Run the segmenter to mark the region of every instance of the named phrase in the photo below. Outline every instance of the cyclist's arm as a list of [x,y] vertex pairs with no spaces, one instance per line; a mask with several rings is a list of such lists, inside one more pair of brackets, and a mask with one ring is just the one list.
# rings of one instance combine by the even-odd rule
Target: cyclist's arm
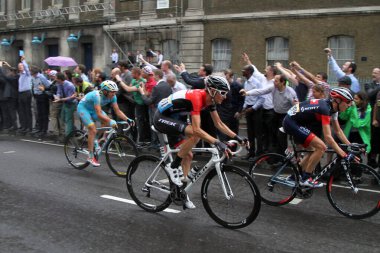
[[349,141],[341,128],[338,120],[332,120],[332,124],[334,132],[338,137],[344,144],[350,144],[350,141]]
[[230,137],[231,139],[235,137],[237,135],[233,131],[228,128],[228,126],[223,123],[220,118],[217,112],[218,111],[214,111],[210,112],[211,116],[216,128],[220,131],[224,133],[226,135]]
[[323,133],[325,140],[330,147],[332,147],[339,156],[344,157],[346,154],[335,141],[333,137],[332,137],[330,125],[328,124],[324,124],[322,125]]
[[196,137],[198,137],[207,142],[213,144],[218,140],[216,139],[200,128],[201,122],[200,115],[198,114],[196,114],[191,116],[192,120],[192,125],[193,135]]
[[102,113],[102,110],[100,105],[94,105],[94,108],[99,120],[102,122],[104,122],[108,123],[112,120],[110,118]]
[[113,103],[112,106],[113,109],[118,118],[125,121],[128,121],[128,117],[121,111],[117,103]]

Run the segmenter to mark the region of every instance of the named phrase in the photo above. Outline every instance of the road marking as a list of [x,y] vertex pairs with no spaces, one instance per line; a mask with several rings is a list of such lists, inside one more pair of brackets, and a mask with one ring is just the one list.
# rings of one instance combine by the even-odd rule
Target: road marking
[[291,202],[288,203],[291,204],[296,205],[303,201],[303,200],[298,198],[294,198]]
[[[361,191],[369,192],[380,193],[380,191],[376,190],[369,189],[359,188],[361,187],[357,188]],[[259,173],[253,173],[254,175],[266,177],[272,177],[272,175]],[[334,187],[342,188],[346,188],[348,189],[352,188],[350,186],[346,186],[342,185],[333,184]],[[323,183],[324,187],[326,184],[327,183]]]
[[[127,199],[123,198],[121,198],[109,195],[101,195],[100,197],[113,200],[122,202],[135,205],[137,204],[132,200]],[[166,208],[168,209],[163,210],[164,212],[173,213],[178,213],[182,212],[174,209]]]
[[50,143],[41,141],[37,141],[25,139],[19,139],[22,141],[26,142],[37,143],[42,144],[55,146],[64,147],[64,145],[60,144]]
[[15,151],[7,151],[2,153],[7,154],[15,153]]

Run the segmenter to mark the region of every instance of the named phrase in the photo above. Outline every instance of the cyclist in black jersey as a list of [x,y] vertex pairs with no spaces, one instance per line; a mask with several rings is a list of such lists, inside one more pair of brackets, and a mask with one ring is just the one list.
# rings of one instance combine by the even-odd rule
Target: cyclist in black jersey
[[351,105],[353,98],[350,92],[347,88],[340,87],[331,90],[329,99],[312,99],[293,106],[288,112],[286,117],[284,118],[283,125],[285,132],[292,136],[296,142],[302,144],[305,148],[309,147],[315,150],[304,158],[301,164],[303,171],[302,179],[300,183],[302,185],[312,187],[322,187],[324,184],[312,180],[311,175],[327,148],[326,144],[321,139],[322,133],[325,141],[325,142],[335,150],[337,154],[346,159],[350,160],[354,157],[347,157],[347,155],[339,146],[332,137],[330,124],[331,122],[335,133],[342,142],[349,145],[350,143],[344,134],[338,122],[338,112],[343,112]]

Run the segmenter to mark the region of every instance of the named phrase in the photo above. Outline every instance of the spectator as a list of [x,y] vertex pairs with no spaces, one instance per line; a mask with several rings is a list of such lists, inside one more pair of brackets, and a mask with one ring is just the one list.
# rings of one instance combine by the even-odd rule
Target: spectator
[[2,113],[4,120],[4,129],[8,131],[15,131],[18,129],[17,120],[17,110],[18,88],[18,83],[19,77],[17,73],[17,69],[12,67],[6,62],[0,62],[0,84],[2,83],[4,86],[3,95],[4,99],[3,106],[3,113]]
[[339,117],[346,121],[344,132],[348,139],[352,143],[363,143],[367,144],[366,152],[369,153],[371,150],[371,107],[368,103],[367,96],[364,92],[360,91],[354,95],[354,105],[348,108],[346,111],[339,113]]
[[157,50],[157,52],[155,52],[150,49],[150,53],[151,52],[153,56],[157,57],[157,62],[156,66],[157,68],[161,68],[161,65],[163,61],[163,56],[160,50]]
[[175,74],[171,74],[167,75],[167,82],[170,86],[172,90],[172,93],[174,93],[181,90],[187,90],[187,87],[183,84],[181,82],[177,81]]
[[[246,97],[244,102],[243,107],[242,113],[245,114],[246,121],[247,125],[247,131],[248,139],[250,143],[250,147],[246,159],[250,159],[256,156],[256,149],[258,146],[262,147],[261,138],[257,138],[256,130],[262,126],[259,124],[261,121],[261,112],[255,112],[261,108],[265,98],[259,97],[253,97],[249,96],[251,97]],[[246,78],[244,85],[244,90],[249,91],[263,88],[261,82],[256,79],[253,74],[254,72],[254,67],[249,64],[244,67],[242,71],[242,75]],[[256,147],[256,139],[258,143]]]
[[378,160],[379,162],[376,161],[377,156],[380,155],[380,121],[378,117],[380,104],[379,100],[380,84],[380,68],[374,68],[372,72],[372,83],[365,83],[365,91],[367,92],[368,98],[370,104],[373,109],[372,123],[371,136],[371,141],[372,151],[368,155],[368,165],[375,168],[380,166],[380,157]]
[[[380,173],[380,90],[377,94],[376,101],[373,107],[372,124],[371,144],[372,150],[371,148],[371,152],[369,155],[368,165],[369,165],[374,168],[379,167],[378,173],[379,171]],[[376,159],[378,155],[379,155],[378,161],[377,159]]]
[[137,50],[136,53],[136,58],[135,62],[137,67],[140,67],[143,63],[141,59],[143,59],[143,54],[142,56],[141,51]]
[[336,61],[332,55],[332,52],[330,48],[325,48],[324,50],[328,56],[328,60],[329,66],[331,70],[335,75],[338,79],[342,77],[347,76],[351,79],[351,85],[350,90],[351,90],[355,93],[359,92],[360,90],[360,85],[357,79],[354,75],[355,72],[357,67],[356,63],[352,61],[348,61],[343,64],[341,69],[338,65]]
[[91,77],[90,79],[92,80],[90,80],[93,85],[95,86],[94,83],[96,78],[96,74],[97,75],[103,72],[102,71],[100,68],[94,68],[91,72],[90,77]]
[[19,91],[18,97],[19,119],[21,127],[19,132],[22,134],[30,133],[32,130],[32,113],[31,109],[32,105],[31,79],[32,77],[30,73],[29,67],[25,59],[22,55],[21,61],[18,65],[19,77],[19,87],[18,91]]
[[[273,149],[272,146],[274,147],[276,142],[277,129],[274,128],[272,123],[274,119],[274,112],[273,107],[272,94],[266,94],[261,96],[262,99],[264,99],[262,107],[256,111],[255,126],[255,130],[256,138],[262,138],[258,142],[256,153],[256,155]],[[250,60],[248,55],[245,52],[242,57],[245,63],[251,65],[254,69],[253,76],[261,83],[262,87],[269,87],[274,85],[275,68],[272,66],[267,66],[264,71],[265,74],[261,73],[256,67]]]
[[[172,67],[172,63],[168,60],[166,60],[162,62],[161,66],[161,70],[162,70],[164,75],[163,80],[167,81],[167,75],[172,74],[173,74]],[[158,69],[157,67],[151,64],[147,61],[143,59],[143,57],[142,56],[140,60],[146,65],[151,67],[152,69],[153,70]]]
[[[242,88],[240,84],[233,80],[234,73],[228,69],[224,71],[226,78],[230,85],[230,90],[227,94],[226,99],[219,105],[217,105],[217,110],[219,115],[221,119],[231,130],[237,134],[239,133],[239,113],[242,109],[244,102],[244,97],[239,93]],[[218,136],[221,141],[227,141],[231,139],[219,131],[218,132]]]
[[[89,80],[86,74],[85,75],[86,71],[86,67],[82,64],[80,64],[74,69],[74,73],[76,73],[80,75],[80,76],[83,80],[84,81],[89,82]],[[69,80],[71,80],[70,78]]]
[[117,62],[118,64],[119,58],[119,54],[118,54],[116,49],[114,49],[113,48],[112,53],[110,57],[111,57],[112,64],[115,65]]
[[94,89],[91,83],[85,81],[77,74],[76,73],[72,79],[72,81],[76,88],[75,95],[76,99],[79,101],[88,93],[92,91]]
[[[155,76],[153,72],[153,71],[150,66],[145,66],[142,70],[142,77],[146,80],[145,87],[144,91],[146,96],[150,96],[154,87],[156,86],[157,82],[156,78],[155,80]],[[162,78],[158,79],[161,80]],[[142,88],[141,86],[140,88]]]
[[95,79],[93,81],[93,85],[95,90],[100,90],[100,84],[107,79],[106,74],[104,72],[100,72],[95,75]]
[[[287,80],[284,75],[276,75],[274,81],[274,86],[268,87],[261,89],[253,89],[249,91],[243,90],[241,91],[243,95],[252,96],[258,96],[263,95],[268,93],[272,93],[273,97],[273,102],[274,106],[275,116],[273,124],[277,130],[282,126],[282,122],[288,111],[294,104],[298,103],[297,95],[294,90],[290,87],[286,85]],[[278,142],[277,153],[283,153],[287,147],[287,135],[278,130],[277,132],[278,136]]]
[[[163,73],[161,70],[157,69],[158,70],[154,70],[154,78],[156,82],[156,84],[152,89],[152,90],[147,97],[147,92],[146,94],[147,89],[143,89],[143,87],[139,86],[139,92],[141,93],[144,103],[149,106],[149,117],[150,125],[154,124],[153,123],[153,118],[157,108],[157,104],[163,99],[167,97],[171,94],[172,94],[172,90],[168,83],[167,82],[163,80]],[[151,148],[155,148],[155,149],[159,148],[159,143],[157,134],[155,132],[151,131]],[[143,72],[146,72],[145,68],[149,67],[147,66],[143,68]]]
[[36,67],[32,67],[31,71],[32,77],[32,84],[33,94],[36,101],[37,109],[37,115],[38,127],[34,133],[36,137],[42,138],[46,136],[48,128],[49,120],[49,97],[47,91],[50,87],[51,84],[44,75],[40,73],[40,69]]
[[74,128],[74,114],[76,107],[77,103],[75,97],[75,88],[74,84],[69,81],[65,78],[64,74],[60,73],[58,73],[56,79],[58,86],[57,92],[58,96],[56,100],[53,102],[58,103],[63,103],[62,108],[61,115],[61,119],[63,120],[65,127],[65,136],[66,136],[72,132]]
[[350,89],[352,85],[351,80],[348,76],[344,76],[338,79],[338,85],[339,87],[343,87],[349,89],[353,94],[354,92]]
[[54,102],[57,97],[58,99],[58,95],[57,92],[58,88],[57,84],[56,77],[58,73],[56,70],[51,70],[48,74],[49,80],[50,78],[51,83],[49,91],[50,107],[49,117],[50,123],[50,127],[52,132],[52,136],[55,141],[62,140],[62,139],[64,135],[64,125],[62,120],[60,120],[61,111],[62,107],[62,103],[56,103]]

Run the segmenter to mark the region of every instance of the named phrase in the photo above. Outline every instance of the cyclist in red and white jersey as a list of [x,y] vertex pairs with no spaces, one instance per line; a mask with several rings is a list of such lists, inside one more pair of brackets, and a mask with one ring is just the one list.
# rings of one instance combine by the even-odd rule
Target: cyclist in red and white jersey
[[[218,150],[227,154],[230,152],[226,144],[213,137],[201,129],[200,111],[206,108],[210,108],[210,113],[216,128],[231,138],[236,140],[242,144],[248,144],[247,140],[242,138],[228,128],[221,120],[216,110],[216,104],[221,104],[225,98],[230,89],[228,81],[224,77],[216,76],[210,76],[205,79],[206,85],[206,89],[186,90],[181,90],[162,100],[159,102],[154,118],[154,125],[157,130],[170,136],[180,136],[180,150],[174,160],[171,164],[166,165],[165,169],[170,176],[171,181],[178,186],[182,186],[183,184],[180,178],[183,170],[183,173],[186,178],[190,169],[192,154],[191,150],[201,139],[216,146]],[[196,208],[190,200],[185,204],[189,208]],[[189,113],[191,117],[191,124],[187,124],[187,116]]]

